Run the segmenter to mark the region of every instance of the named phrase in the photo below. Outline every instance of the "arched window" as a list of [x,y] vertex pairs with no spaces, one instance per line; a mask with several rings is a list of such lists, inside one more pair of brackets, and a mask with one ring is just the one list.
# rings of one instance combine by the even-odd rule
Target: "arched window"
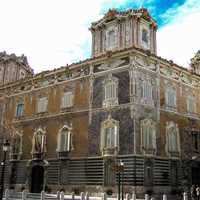
[[66,125],[64,125],[60,130],[58,134],[57,148],[57,152],[70,152],[72,149],[72,135],[71,131],[72,129]]
[[118,140],[119,134],[119,122],[111,118],[110,114],[108,118],[108,119],[102,122],[101,127],[101,150],[103,155],[111,154],[115,154],[117,149],[118,149],[119,143],[119,138]]
[[179,133],[178,125],[171,121],[166,123],[166,148],[168,153],[173,155],[175,153],[179,152],[180,150]]
[[142,141],[142,147],[145,152],[145,153],[149,154],[153,154],[155,152],[156,148],[156,126],[155,122],[151,119],[145,119],[141,121],[141,125]]
[[32,152],[33,154],[38,153],[42,153],[46,152],[46,130],[41,128],[41,127],[37,129],[34,133],[33,139],[32,142]]
[[20,157],[22,153],[22,134],[20,132],[16,131],[11,140],[11,159],[20,159]]

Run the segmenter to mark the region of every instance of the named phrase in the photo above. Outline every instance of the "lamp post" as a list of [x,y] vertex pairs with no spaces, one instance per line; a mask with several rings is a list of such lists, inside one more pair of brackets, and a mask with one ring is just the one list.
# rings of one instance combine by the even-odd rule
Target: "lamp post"
[[124,171],[124,164],[121,159],[120,161],[121,175],[121,188],[122,196],[122,200],[124,200],[124,194],[122,193],[124,193],[123,189],[124,189],[123,185]]
[[4,199],[3,198],[4,186],[4,182],[5,168],[5,164],[7,152],[9,151],[9,147],[10,145],[7,139],[6,141],[3,145],[3,161],[1,163],[2,169],[1,173],[0,186],[0,200]]

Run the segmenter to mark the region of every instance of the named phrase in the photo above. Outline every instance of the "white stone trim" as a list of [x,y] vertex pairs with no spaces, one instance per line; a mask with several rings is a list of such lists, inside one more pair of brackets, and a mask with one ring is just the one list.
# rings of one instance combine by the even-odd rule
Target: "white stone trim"
[[[119,121],[113,120],[110,114],[107,119],[101,123],[101,130],[100,145],[100,149],[101,151],[103,156],[109,156],[107,152],[107,150],[111,152],[111,156],[114,155],[112,156],[116,155],[119,149]],[[110,138],[111,141],[112,139],[113,146],[106,147],[105,144],[106,146],[106,130],[112,128],[114,131],[114,133],[109,136],[114,136],[114,138]]]
[[[69,125],[65,125],[59,130],[57,138],[57,147],[56,151],[59,152],[68,152],[72,150],[73,149],[72,140],[72,127],[67,126]],[[64,148],[65,149],[60,148],[63,146],[63,144],[60,143],[64,142]],[[62,136],[61,138],[62,134],[66,137],[63,138]]]
[[[147,118],[140,121],[141,135],[141,149],[144,154],[148,154],[152,155],[155,154],[156,150],[156,122],[151,119],[150,119]],[[145,139],[147,141],[145,142]],[[148,144],[144,144],[146,143],[147,143]],[[151,142],[150,140],[151,138]],[[148,135],[145,135],[146,134]],[[146,137],[148,138],[145,138]]]
[[[167,155],[171,156],[172,157],[176,157],[180,155],[180,140],[178,124],[177,124],[172,121],[168,121],[167,123],[166,121],[166,151]],[[176,156],[172,155],[175,153],[178,155]],[[173,142],[175,141],[176,140],[176,144],[172,143]],[[174,137],[176,137],[176,139],[173,138]],[[174,134],[176,135],[171,135]]]

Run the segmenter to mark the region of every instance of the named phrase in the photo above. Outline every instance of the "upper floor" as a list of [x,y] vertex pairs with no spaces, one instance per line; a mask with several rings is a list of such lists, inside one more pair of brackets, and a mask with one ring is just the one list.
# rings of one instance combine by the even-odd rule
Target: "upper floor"
[[14,53],[10,55],[5,52],[1,52],[0,55],[0,84],[6,84],[12,82],[14,82],[18,80],[23,79],[27,77],[31,77],[33,74],[33,70],[29,65],[27,59],[24,55],[18,56],[17,57]]
[[109,10],[107,14],[103,18],[96,22],[92,24],[90,29],[92,34],[92,56],[95,57],[104,54],[109,51],[114,51],[132,47],[134,46],[142,49],[150,51],[152,53],[156,54],[156,31],[157,27],[156,23],[149,14],[147,10],[143,8],[139,10],[131,10],[124,12],[119,12],[116,10]]

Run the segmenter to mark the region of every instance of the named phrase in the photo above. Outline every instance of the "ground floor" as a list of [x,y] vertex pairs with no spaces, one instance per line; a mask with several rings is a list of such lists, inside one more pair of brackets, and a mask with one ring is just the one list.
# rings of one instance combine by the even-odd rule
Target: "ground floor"
[[[193,184],[200,185],[200,162],[187,160],[171,159],[156,157],[148,157],[133,155],[124,155],[114,158],[91,157],[83,158],[73,158],[61,160],[55,159],[42,159],[14,161],[7,163],[6,172],[6,182],[9,187],[18,190],[28,189],[31,192],[40,192],[45,189],[49,192],[53,192],[57,190],[63,190],[67,192],[73,192],[78,193],[86,191],[93,193],[103,192],[104,191],[110,193],[117,193],[119,181],[123,186],[124,192],[132,192],[134,191],[139,194],[150,193],[168,193],[175,194],[189,188]],[[116,164],[120,162],[123,163],[123,170],[116,170]]]

